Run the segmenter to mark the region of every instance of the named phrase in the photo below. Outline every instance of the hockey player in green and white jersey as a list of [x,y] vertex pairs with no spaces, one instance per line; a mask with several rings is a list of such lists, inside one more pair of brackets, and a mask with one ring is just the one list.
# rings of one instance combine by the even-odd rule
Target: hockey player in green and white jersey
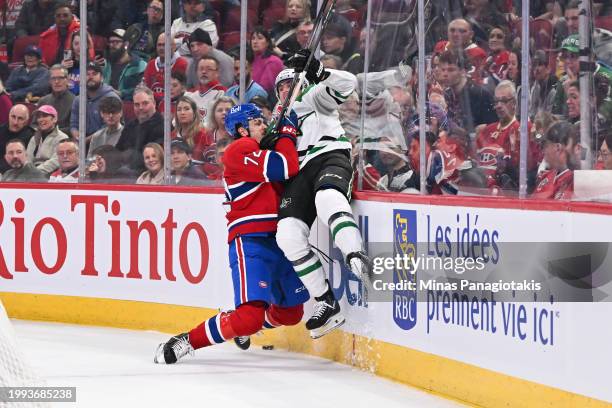
[[364,251],[361,235],[349,204],[353,172],[351,164],[351,142],[345,135],[339,119],[338,108],[356,88],[357,78],[347,71],[325,69],[315,57],[306,68],[309,50],[301,50],[289,59],[288,64],[291,68],[283,71],[277,77],[275,86],[280,102],[286,98],[295,72],[305,71],[306,80],[310,83],[296,99],[292,107],[298,116],[299,136],[297,145],[300,167],[299,174],[287,183],[280,203],[277,242],[287,258],[291,261],[297,274],[316,301],[313,314],[306,324],[312,338],[318,338],[344,323],[344,318],[327,280],[319,257],[312,249],[308,239],[311,226],[317,216],[330,229],[333,240],[344,256],[346,263],[358,278],[368,277],[371,271],[371,262]]

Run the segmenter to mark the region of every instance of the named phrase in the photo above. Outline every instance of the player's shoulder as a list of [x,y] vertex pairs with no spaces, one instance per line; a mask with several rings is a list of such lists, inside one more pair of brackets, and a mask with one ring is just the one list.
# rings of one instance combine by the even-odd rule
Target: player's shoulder
[[225,151],[224,155],[230,155],[242,153],[246,151],[257,150],[259,149],[259,144],[253,139],[249,137],[242,137],[235,140],[229,144]]

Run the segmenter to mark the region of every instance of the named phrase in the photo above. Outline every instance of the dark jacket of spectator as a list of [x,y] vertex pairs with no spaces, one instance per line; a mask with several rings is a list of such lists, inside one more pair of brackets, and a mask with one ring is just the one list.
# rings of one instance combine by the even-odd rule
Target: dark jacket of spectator
[[[86,118],[86,135],[90,135],[104,126],[103,120],[99,111],[99,105],[101,100],[106,96],[119,98],[115,90],[107,84],[102,83],[96,94],[91,99],[88,95],[87,101]],[[78,98],[74,98],[72,106],[72,110],[70,120],[70,128],[73,129],[78,130],[79,124],[79,102]]]
[[138,120],[134,120],[126,125],[116,146],[117,150],[123,152],[123,163],[127,165],[138,174],[142,173],[145,169],[142,151],[147,143],[157,143],[163,145],[164,136],[163,133],[163,118],[160,113],[157,112],[148,120],[142,123],[138,122]]
[[23,101],[28,93],[30,93],[34,96],[43,96],[49,91],[49,74],[48,69],[44,66],[40,65],[34,69],[29,70],[24,66],[18,67],[12,71],[6,83],[6,89],[11,95],[13,101]]
[[50,105],[56,109],[58,113],[58,126],[63,133],[70,134],[70,121],[72,108],[75,97],[69,90],[57,95],[51,93],[43,97],[38,101],[37,106]]
[[41,8],[38,0],[28,0],[23,5],[20,13],[15,25],[16,37],[35,35],[39,35],[50,27],[55,23],[54,8],[55,3],[53,0],[46,9]]
[[18,169],[11,169],[2,175],[2,182],[47,182],[48,178],[46,174],[37,168],[31,163],[26,163],[22,168]]
[[174,185],[194,186],[195,185],[203,185],[207,179],[206,175],[200,168],[200,167],[191,163],[181,174],[179,179],[173,170],[170,183]]
[[[112,30],[111,28],[113,19],[118,9],[117,0],[94,0],[90,3],[88,0],[87,11],[87,19],[88,31],[93,35],[108,37]],[[80,0],[76,0],[75,14],[80,18]]]
[[[132,100],[134,89],[141,83],[147,63],[136,55],[132,55],[129,62],[124,67],[119,76],[118,85],[116,89],[119,93],[122,100]],[[111,64],[108,60],[103,69],[103,80],[105,84],[110,84],[112,75]]]
[[125,35],[125,37],[129,42],[129,50],[131,55],[136,55],[146,61],[156,55],[156,42],[158,37],[164,30],[164,24],[163,20],[158,24],[154,24],[150,25],[146,20],[144,23],[136,23],[127,28]]
[[465,129],[469,132],[473,132],[476,126],[483,124],[489,124],[497,121],[497,117],[493,109],[493,96],[484,88],[468,81],[457,96],[452,89],[448,88],[445,92],[445,98],[448,104],[448,117],[452,120],[459,126]]
[[10,131],[8,123],[0,126],[0,173],[4,173],[11,168],[6,161],[4,157],[6,150],[6,145],[9,140],[17,138],[22,140],[27,147],[29,141],[35,132],[35,130],[30,126],[26,126],[18,132],[14,132]]

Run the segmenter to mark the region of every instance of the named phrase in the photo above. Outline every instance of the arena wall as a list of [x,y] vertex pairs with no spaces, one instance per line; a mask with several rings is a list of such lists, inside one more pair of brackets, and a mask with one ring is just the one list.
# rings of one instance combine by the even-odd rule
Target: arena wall
[[[224,198],[220,189],[113,186],[1,185],[0,193],[0,297],[12,318],[110,326],[173,333],[185,331],[223,308],[231,308],[233,299],[227,256]],[[490,317],[498,329],[451,324],[443,316],[444,303],[435,297],[412,305],[406,293],[397,293],[397,302],[369,302],[361,297],[358,285],[341,266],[338,251],[330,245],[328,232],[320,225],[315,225],[312,242],[332,257],[325,265],[348,319],[342,330],[313,342],[302,327],[274,330],[255,337],[256,342],[315,355],[352,365],[380,375],[467,403],[490,407],[585,407],[608,406],[612,399],[608,373],[612,363],[612,325],[608,324],[612,308],[609,302],[568,303],[551,301],[541,303],[501,302]],[[466,235],[472,245],[483,245],[484,235],[499,242],[608,242],[612,228],[612,206],[599,204],[388,195],[376,193],[358,196],[353,206],[367,242],[431,242],[438,229],[456,231],[457,240]],[[524,308],[524,320],[511,312]]]

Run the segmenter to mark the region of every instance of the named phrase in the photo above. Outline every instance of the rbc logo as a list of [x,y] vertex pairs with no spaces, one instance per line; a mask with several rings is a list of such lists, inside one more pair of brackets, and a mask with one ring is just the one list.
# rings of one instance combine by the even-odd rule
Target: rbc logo
[[[394,250],[393,256],[399,255],[402,257],[406,254],[409,258],[416,255],[417,236],[416,211],[412,210],[394,210],[393,215],[393,242]],[[417,319],[417,295],[416,290],[412,291],[408,289],[402,290],[394,290],[393,297],[393,318],[398,327],[404,330],[410,330],[416,325]],[[412,273],[411,269],[396,268],[394,272],[394,283],[398,283],[401,281],[411,281],[416,283],[416,273]]]

